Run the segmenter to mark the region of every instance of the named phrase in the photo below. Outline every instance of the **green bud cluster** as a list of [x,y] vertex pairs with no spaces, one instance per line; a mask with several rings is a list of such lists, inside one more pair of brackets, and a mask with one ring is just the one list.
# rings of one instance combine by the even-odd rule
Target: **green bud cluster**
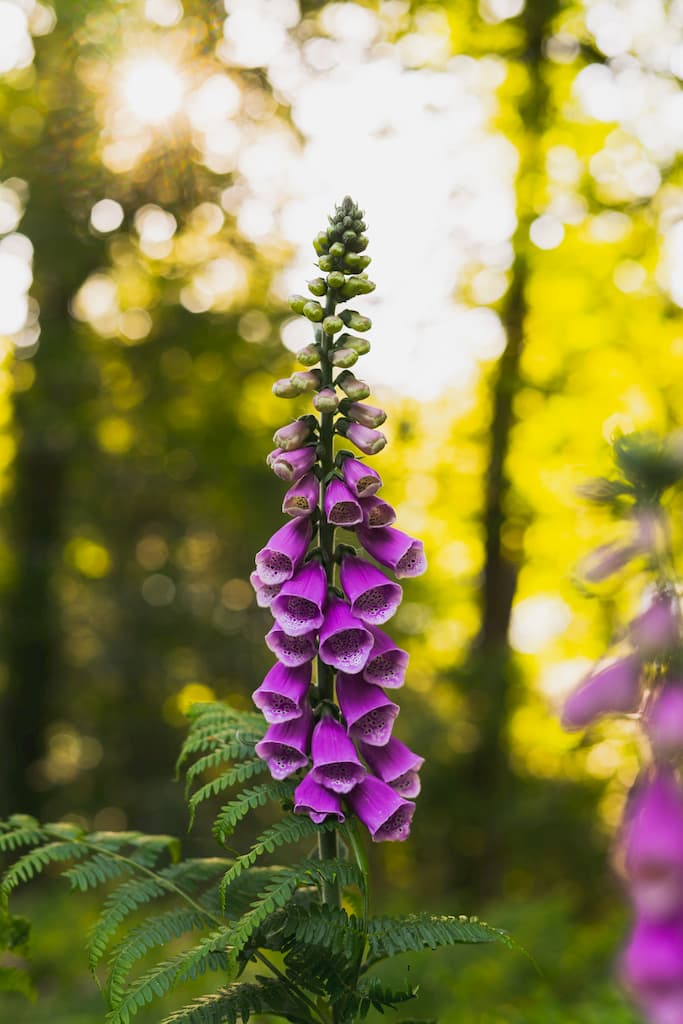
[[[318,257],[318,266],[322,274],[306,282],[313,299],[297,293],[289,298],[289,305],[293,312],[308,319],[314,327],[314,340],[297,352],[297,359],[307,370],[276,382],[272,389],[278,397],[292,398],[308,392],[312,394],[314,407],[319,413],[332,419],[339,410],[338,390],[348,400],[356,402],[364,400],[370,393],[369,386],[350,371],[360,357],[370,351],[370,343],[364,335],[372,326],[370,319],[354,309],[345,308],[337,312],[337,306],[343,306],[351,299],[372,293],[376,287],[365,272],[371,260],[365,253],[368,243],[364,213],[350,197],[345,197],[328,219],[328,227],[314,238],[313,245]],[[338,433],[344,431],[344,423],[340,419]]]

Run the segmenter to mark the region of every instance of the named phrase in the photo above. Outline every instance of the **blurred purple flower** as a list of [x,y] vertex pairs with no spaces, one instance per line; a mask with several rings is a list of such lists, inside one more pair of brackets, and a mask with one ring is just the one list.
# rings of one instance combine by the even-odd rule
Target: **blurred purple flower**
[[625,863],[633,902],[639,917],[653,921],[669,920],[683,911],[683,796],[672,774],[664,770],[651,781],[646,782],[636,794],[627,810],[624,828]]
[[641,700],[640,681],[640,664],[637,658],[631,655],[610,664],[587,678],[566,700],[561,721],[565,729],[571,730],[584,728],[603,715],[613,713],[631,713],[637,711]]
[[675,646],[679,638],[679,627],[677,599],[668,593],[659,592],[653,599],[647,609],[630,623],[630,632],[632,641],[642,656],[657,656],[665,653]]
[[683,751],[683,681],[667,681],[654,699],[645,720],[645,725],[654,754],[659,759],[667,760],[680,756]]

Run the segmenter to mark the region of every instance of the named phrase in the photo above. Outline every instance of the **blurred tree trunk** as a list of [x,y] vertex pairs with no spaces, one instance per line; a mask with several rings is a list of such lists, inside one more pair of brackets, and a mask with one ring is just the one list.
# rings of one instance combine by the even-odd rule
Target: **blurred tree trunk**
[[467,760],[465,783],[472,791],[473,825],[479,837],[464,883],[485,898],[499,892],[505,858],[505,835],[512,824],[504,809],[511,806],[514,778],[510,764],[507,726],[514,703],[515,671],[509,641],[509,629],[529,514],[517,495],[507,465],[516,422],[515,399],[523,385],[520,367],[524,347],[529,272],[529,227],[538,213],[538,181],[542,176],[544,155],[542,145],[543,132],[549,118],[548,91],[544,78],[543,45],[559,6],[558,0],[526,5],[520,20],[524,33],[522,60],[528,75],[526,92],[518,99],[519,132],[515,137],[520,155],[517,183],[517,227],[513,241],[515,254],[510,285],[500,312],[507,336],[506,347],[492,375],[490,386],[491,417],[487,440],[488,451],[482,515],[484,558],[480,594],[481,625],[465,670],[472,716],[479,733],[479,744]]

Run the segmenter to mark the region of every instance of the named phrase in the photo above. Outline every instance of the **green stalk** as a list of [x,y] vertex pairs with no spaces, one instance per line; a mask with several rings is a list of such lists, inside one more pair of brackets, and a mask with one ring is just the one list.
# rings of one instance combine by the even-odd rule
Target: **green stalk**
[[[319,544],[329,587],[334,586],[334,525],[328,522],[324,510],[324,503],[328,476],[334,465],[334,413],[321,413],[320,441],[321,457],[321,472],[319,507]],[[317,332],[321,351],[321,362],[322,388],[332,387],[333,368],[330,357],[332,339],[320,327]],[[334,672],[318,655],[317,662],[318,689],[321,699],[332,701],[334,697]],[[320,859],[335,859],[339,856],[336,831],[319,833],[318,846]],[[338,883],[324,882],[322,892],[322,902],[336,908],[341,907],[341,891]],[[325,316],[333,315],[336,304],[332,290],[327,293]]]

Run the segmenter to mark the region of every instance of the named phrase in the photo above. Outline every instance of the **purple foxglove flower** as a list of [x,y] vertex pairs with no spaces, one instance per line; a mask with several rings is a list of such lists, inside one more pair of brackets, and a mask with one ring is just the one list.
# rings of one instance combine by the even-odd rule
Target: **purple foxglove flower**
[[578,686],[567,699],[563,708],[562,721],[563,727],[568,730],[582,729],[603,715],[614,713],[632,713],[638,710],[641,698],[640,683],[640,665],[637,658],[631,655],[614,662],[590,676]]
[[311,750],[313,763],[311,774],[315,781],[336,793],[346,794],[365,776],[366,770],[359,759],[354,745],[341,724],[329,716],[320,720],[313,731]]
[[315,446],[307,446],[285,452],[279,449],[280,454],[273,453],[270,462],[270,467],[279,478],[289,482],[296,482],[311,470],[316,461]]
[[626,545],[619,543],[608,543],[595,549],[584,559],[580,568],[581,575],[589,582],[599,582],[607,578],[625,566],[638,552],[638,547],[632,544]]
[[391,569],[398,578],[414,577],[422,574],[426,571],[427,563],[422,542],[392,527],[369,529],[359,526],[356,531],[358,539],[368,553],[381,564]]
[[308,760],[313,722],[313,716],[308,704],[304,703],[302,715],[297,719],[270,725],[263,738],[255,746],[256,755],[266,761],[272,777],[280,781],[308,764]]
[[397,647],[389,635],[376,627],[368,626],[374,640],[374,644],[363,672],[363,677],[367,682],[389,688],[397,688],[403,685],[409,657],[407,652]]
[[318,629],[323,622],[328,583],[325,571],[319,561],[311,561],[300,568],[292,578],[283,585],[279,594],[272,603],[271,610],[278,626],[290,637],[298,637]]
[[354,496],[345,483],[337,478],[333,478],[327,486],[324,501],[324,510],[328,521],[335,525],[349,527],[362,522],[363,515],[359,501]]
[[374,625],[382,624],[393,616],[402,599],[402,589],[399,585],[388,580],[381,571],[361,558],[345,555],[341,562],[340,575],[341,584],[351,604],[351,612],[365,622]]
[[415,804],[403,799],[387,783],[369,774],[349,793],[347,800],[353,812],[369,830],[373,841],[402,841],[408,837]]
[[309,516],[317,506],[319,494],[319,485],[314,473],[308,473],[296,482],[285,494],[282,507],[283,512],[293,517],[300,517]]
[[636,924],[622,959],[622,969],[625,982],[632,990],[638,1002],[647,1015],[650,1024],[681,1024],[683,1011],[683,925],[679,921],[660,923],[641,921]]
[[645,724],[652,748],[657,758],[665,760],[677,757],[683,752],[683,681],[666,682],[654,700],[645,720]]
[[347,724],[349,736],[366,744],[374,746],[384,746],[389,740],[394,721],[399,713],[399,707],[388,699],[381,687],[375,686],[364,681],[360,675],[351,675],[341,672],[337,676],[336,690],[338,702]]
[[373,637],[363,623],[354,617],[346,603],[338,598],[332,596],[329,601],[324,622],[320,630],[320,642],[319,646],[320,656],[325,663],[337,669],[353,672],[359,672],[364,668],[373,644]]
[[309,438],[311,433],[310,424],[303,420],[299,419],[288,424],[280,428],[273,436],[273,442],[284,452],[289,452],[302,447]]
[[344,414],[350,419],[356,423],[369,428],[374,428],[378,427],[386,421],[386,412],[380,408],[369,405],[359,402],[352,402],[345,405],[343,409]]
[[669,594],[659,593],[654,598],[647,609],[630,624],[630,631],[632,641],[640,653],[645,656],[654,656],[666,652],[676,645],[679,638],[679,631],[677,598],[673,597]]
[[266,456],[266,465],[270,468],[272,468],[273,462],[282,455],[284,454],[281,448],[277,447]]
[[382,432],[366,427],[361,424],[351,422],[345,429],[344,435],[358,448],[367,455],[371,455],[376,454],[386,446],[387,440],[385,436]]
[[347,485],[356,497],[365,498],[374,495],[382,486],[382,479],[375,470],[354,458],[345,458],[342,465],[342,474]]
[[625,859],[630,891],[636,911],[641,918],[651,921],[669,920],[683,911],[683,797],[672,774],[664,772],[646,784],[635,796],[627,811],[625,827]]
[[256,572],[250,573],[250,581],[255,591],[257,604],[260,608],[270,607],[274,599],[279,593],[281,588],[281,584],[271,585],[265,585]]
[[324,388],[315,395],[313,399],[313,405],[319,412],[328,413],[336,411],[339,404],[339,400],[334,388]]
[[379,528],[392,525],[396,520],[396,513],[392,506],[375,495],[361,501],[361,505],[363,513],[363,526],[368,529]]
[[282,584],[291,578],[305,555],[312,536],[312,526],[309,518],[299,518],[287,523],[277,531],[256,555],[256,570],[261,581],[268,586]]
[[267,722],[271,724],[288,721],[303,716],[303,701],[308,692],[311,681],[311,662],[295,668],[288,668],[278,662],[269,670],[260,686],[255,690],[252,696],[254,703],[262,712]]
[[265,636],[265,643],[282,664],[288,667],[295,668],[311,660],[315,655],[315,631],[296,637],[288,636],[276,623]]
[[420,787],[419,771],[424,763],[424,759],[413,752],[399,740],[392,737],[385,746],[375,746],[360,743],[360,751],[373,773],[404,797],[413,798],[419,795]]
[[321,824],[329,815],[333,815],[340,823],[346,819],[342,810],[340,797],[329,789],[317,782],[309,772],[294,790],[294,813],[308,815],[314,823]]

